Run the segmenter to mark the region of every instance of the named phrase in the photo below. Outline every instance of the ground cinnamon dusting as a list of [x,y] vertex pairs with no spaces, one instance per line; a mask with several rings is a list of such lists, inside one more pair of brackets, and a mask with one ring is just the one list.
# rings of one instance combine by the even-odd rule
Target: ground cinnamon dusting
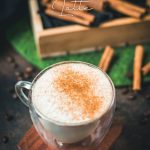
[[[100,111],[99,110],[99,109],[102,104],[102,97],[94,95],[94,90],[92,82],[87,76],[79,72],[71,70],[72,69],[67,69],[60,73],[60,74],[54,81],[54,85],[60,93],[61,91],[69,97],[69,100],[63,101],[61,106],[60,106],[63,111],[66,104],[67,106],[67,107],[66,111],[74,113],[74,109],[79,109],[83,112],[82,113],[80,117],[83,119],[88,117],[89,118],[94,118],[95,113]],[[79,119],[77,115],[75,113],[74,115],[74,119]],[[77,108],[74,108],[75,107]]]

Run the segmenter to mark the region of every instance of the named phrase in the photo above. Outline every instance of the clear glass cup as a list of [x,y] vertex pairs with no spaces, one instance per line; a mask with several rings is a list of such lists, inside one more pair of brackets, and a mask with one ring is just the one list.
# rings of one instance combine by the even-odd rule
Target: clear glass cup
[[[55,148],[53,149],[70,150],[76,150],[74,149],[83,150],[87,150],[96,149],[97,147],[101,142],[108,131],[109,131],[114,113],[116,103],[115,100],[115,89],[113,84],[111,80],[106,73],[103,72],[108,80],[109,80],[113,93],[111,102],[109,107],[105,113],[101,116],[92,120],[83,122],[81,123],[71,123],[73,124],[65,123],[61,123],[61,122],[50,119],[49,119],[45,116],[33,105],[31,96],[32,94],[32,88],[41,75],[45,73],[45,72],[53,67],[64,64],[65,63],[80,63],[85,64],[93,68],[95,68],[102,72],[99,68],[91,64],[83,62],[77,61],[66,61],[64,62],[58,63],[46,68],[37,75],[34,79],[32,83],[25,81],[20,81],[15,85],[15,89],[17,94],[20,99],[29,109],[30,115],[33,122],[34,126],[41,137],[49,146]],[[26,96],[23,90],[24,89],[30,90],[29,91],[28,96]]]

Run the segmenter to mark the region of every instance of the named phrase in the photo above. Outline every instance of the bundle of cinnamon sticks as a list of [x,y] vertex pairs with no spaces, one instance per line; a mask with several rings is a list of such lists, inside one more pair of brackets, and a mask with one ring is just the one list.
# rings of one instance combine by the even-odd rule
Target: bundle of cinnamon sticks
[[86,3],[87,6],[96,10],[96,11],[100,11],[98,12],[104,11],[106,4],[105,6],[106,2],[108,7],[109,4],[109,8],[110,7],[118,12],[126,15],[129,16],[137,18],[143,17],[142,16],[146,13],[146,9],[136,5],[130,3],[126,1],[118,0],[106,0],[108,1],[104,0],[91,0],[91,1]]
[[87,6],[94,9],[99,12],[104,11],[105,9],[106,4],[108,6],[114,10],[122,14],[133,17],[138,18],[139,18],[143,17],[146,12],[146,9],[139,6],[133,4],[126,1],[120,0],[106,0],[108,1],[104,0],[91,0],[91,1],[86,3]]
[[64,1],[60,0],[55,0],[50,2],[47,0],[43,0],[42,3],[46,8],[45,11],[46,14],[50,16],[58,18],[63,20],[77,23],[88,26],[94,21],[95,17],[93,14],[88,13],[85,9],[89,9],[83,4],[78,2],[74,3],[69,1],[65,1],[65,4]]
[[119,0],[97,0],[83,1],[85,0],[79,1],[81,0],[77,1],[65,0],[66,1],[60,0],[41,0],[41,4],[45,7],[45,13],[49,16],[55,17],[63,20],[73,22],[84,25],[88,26],[93,23],[95,19],[95,15],[92,14],[88,11],[93,9],[99,13],[105,11],[105,8],[106,4],[114,10],[118,12],[132,17],[139,18],[143,17],[146,12],[146,9],[136,5],[130,3],[125,1]]
[[145,15],[146,11],[146,9],[136,5],[130,3],[125,1],[119,0],[108,0],[108,4],[109,3],[111,8],[118,12],[126,15],[129,16],[137,18],[141,18]]

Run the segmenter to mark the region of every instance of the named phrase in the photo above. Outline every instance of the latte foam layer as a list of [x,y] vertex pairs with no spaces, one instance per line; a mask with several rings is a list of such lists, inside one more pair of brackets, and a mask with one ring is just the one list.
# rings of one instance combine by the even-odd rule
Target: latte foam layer
[[112,87],[110,82],[107,77],[103,72],[98,69],[83,63],[63,63],[65,64],[60,64],[47,70],[44,74],[42,74],[39,78],[34,84],[32,90],[32,98],[33,104],[37,109],[41,113],[48,118],[62,123],[79,123],[92,120],[100,116],[106,112],[112,100],[113,94]]

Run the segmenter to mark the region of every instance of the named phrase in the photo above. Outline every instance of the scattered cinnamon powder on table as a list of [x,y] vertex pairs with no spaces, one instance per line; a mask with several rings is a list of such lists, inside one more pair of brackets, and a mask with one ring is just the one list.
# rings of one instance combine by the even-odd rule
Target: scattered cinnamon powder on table
[[[54,81],[54,85],[56,89],[57,88],[58,91],[63,93],[69,97],[69,100],[66,100],[67,105],[68,109],[69,107],[69,111],[68,114],[70,111],[74,114],[74,118],[77,119],[78,119],[79,116],[75,115],[73,111],[72,106],[76,107],[80,109],[82,113],[80,117],[82,117],[82,119],[87,118],[87,117],[92,119],[93,118],[94,118],[96,112],[98,112],[100,107],[102,104],[102,97],[98,96],[95,95],[93,85],[91,80],[88,76],[76,71],[71,70],[73,69],[67,68],[66,69],[62,71]],[[67,106],[61,105],[63,106],[60,106],[63,108]],[[65,100],[61,100],[64,101],[66,101]],[[63,105],[63,102],[62,103]],[[64,103],[65,105],[65,102]]]

